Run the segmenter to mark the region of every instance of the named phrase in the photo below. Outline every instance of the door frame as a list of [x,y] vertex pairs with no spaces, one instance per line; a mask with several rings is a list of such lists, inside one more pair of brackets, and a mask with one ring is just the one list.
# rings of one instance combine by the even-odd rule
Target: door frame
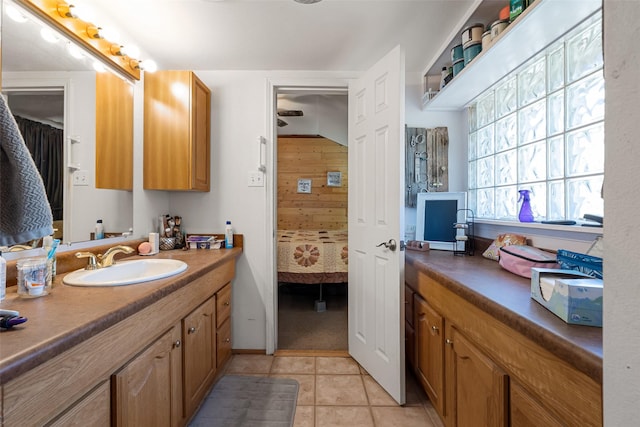
[[73,204],[73,185],[71,175],[74,172],[70,168],[72,161],[72,138],[70,130],[72,125],[72,121],[70,113],[71,108],[70,104],[72,97],[72,86],[70,78],[62,77],[45,77],[32,79],[28,78],[3,76],[1,92],[20,91],[62,91],[64,99],[63,124],[63,230],[72,230]]
[[[277,348],[278,312],[277,248],[276,236],[277,228],[277,120],[276,116],[277,110],[277,94],[279,89],[294,89],[302,92],[306,90],[312,91],[331,90],[348,90],[349,81],[359,76],[355,75],[350,77],[340,78],[314,79],[291,78],[267,79],[266,96],[267,105],[266,112],[266,143],[264,164],[266,168],[265,176],[266,194],[265,248],[267,271],[265,282],[264,297],[266,321],[266,354],[273,354]],[[260,147],[261,153],[264,148]]]

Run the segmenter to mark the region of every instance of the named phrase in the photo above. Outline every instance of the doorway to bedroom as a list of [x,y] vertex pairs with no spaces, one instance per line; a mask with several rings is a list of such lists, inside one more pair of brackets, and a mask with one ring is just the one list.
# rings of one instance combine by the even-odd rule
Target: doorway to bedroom
[[277,349],[296,351],[314,350],[331,351],[348,351],[348,261],[347,257],[348,169],[347,127],[348,123],[347,91],[322,89],[279,88],[277,94],[277,119],[278,123],[276,193],[277,232],[276,236],[278,285],[277,294]]

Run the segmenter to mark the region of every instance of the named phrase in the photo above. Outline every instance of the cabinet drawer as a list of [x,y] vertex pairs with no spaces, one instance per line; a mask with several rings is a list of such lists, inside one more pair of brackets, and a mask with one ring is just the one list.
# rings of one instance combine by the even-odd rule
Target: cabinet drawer
[[111,410],[111,391],[109,381],[104,381],[101,385],[77,403],[66,413],[51,424],[50,427],[74,426],[97,427],[107,427],[111,426],[110,412]]
[[231,354],[231,322],[228,318],[217,331],[217,368],[220,368],[227,360]]
[[230,316],[231,300],[231,284],[229,283],[218,291],[216,295],[216,325],[218,329]]

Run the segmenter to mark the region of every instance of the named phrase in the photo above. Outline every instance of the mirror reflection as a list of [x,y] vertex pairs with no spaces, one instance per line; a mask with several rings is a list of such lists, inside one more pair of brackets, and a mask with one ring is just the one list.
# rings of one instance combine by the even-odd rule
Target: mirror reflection
[[[78,47],[58,36],[54,43],[45,41],[41,33],[45,26],[31,15],[8,0],[3,0],[2,33],[2,93],[6,97],[32,155],[42,174],[55,222],[56,236],[64,242],[85,241],[91,239],[97,219],[102,219],[106,233],[118,234],[129,231],[133,221],[133,197],[131,191],[95,189],[95,126],[96,82],[92,59],[78,53]],[[16,19],[16,9],[19,13]]]

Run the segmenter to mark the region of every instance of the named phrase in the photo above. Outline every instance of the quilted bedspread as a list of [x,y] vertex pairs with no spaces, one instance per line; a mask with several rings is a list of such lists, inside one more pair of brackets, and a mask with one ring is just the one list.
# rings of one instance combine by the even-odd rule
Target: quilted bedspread
[[347,239],[348,235],[346,230],[330,230],[322,231],[300,230],[278,230],[278,273],[348,273],[348,252]]

